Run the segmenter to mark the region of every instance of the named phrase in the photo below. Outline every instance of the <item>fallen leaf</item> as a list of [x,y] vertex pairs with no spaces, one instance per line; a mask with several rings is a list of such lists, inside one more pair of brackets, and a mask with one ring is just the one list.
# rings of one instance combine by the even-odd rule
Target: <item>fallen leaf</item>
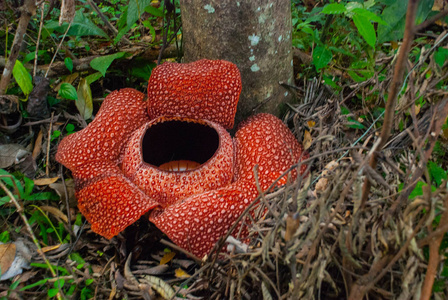
[[42,248],[41,247],[42,253],[50,252],[49,251],[55,250],[59,248],[60,248],[61,244],[57,244],[59,245],[54,245],[43,247]]
[[310,132],[307,130],[305,130],[303,141],[303,146],[306,151],[311,145],[312,143],[312,138]]
[[144,283],[145,280],[149,283],[151,287],[155,290],[165,299],[170,299],[175,296],[175,292],[173,288],[171,286],[161,279],[157,277],[148,275],[143,277],[144,280],[140,280],[141,283]]
[[0,168],[6,168],[12,166],[13,164],[17,164],[21,162],[29,153],[24,147],[18,144],[3,144],[5,145],[0,145]]
[[41,206],[39,207],[42,211],[51,213],[52,214],[56,217],[62,220],[66,223],[68,222],[68,219],[66,215],[57,208],[52,206]]
[[314,127],[316,123],[312,120],[309,120],[307,123],[307,124],[309,128],[313,128]]
[[78,98],[75,103],[78,110],[81,115],[84,119],[85,120],[91,118],[93,110],[92,94],[91,91],[90,86],[87,81],[83,78],[79,82],[77,91],[78,97]]
[[286,219],[286,225],[285,240],[286,242],[290,241],[297,230],[300,224],[300,222],[299,218],[295,218],[291,215],[288,215]]
[[324,168],[324,169],[321,174],[321,177],[315,186],[315,191],[319,191],[321,192],[325,190],[328,184],[328,180],[325,176],[331,171],[333,170],[339,165],[338,162],[334,161],[329,162]]
[[60,178],[58,177],[55,177],[51,178],[44,178],[34,179],[33,181],[36,186],[42,186],[49,185],[55,182]]
[[37,157],[40,153],[42,149],[42,146],[43,132],[44,131],[40,130],[36,139],[34,148],[32,154],[33,159],[36,159]]
[[[28,247],[23,240],[19,239],[14,242],[15,254],[14,258],[12,254],[4,254],[6,255],[10,255],[9,259],[13,261],[9,268],[5,271],[2,269],[7,267],[1,266],[2,272],[0,280],[6,280],[14,277],[22,273],[24,268],[27,269],[29,268],[29,264],[32,258],[32,253]],[[0,256],[0,257],[3,262],[3,256]],[[6,251],[12,251],[11,249]]]
[[1,274],[5,274],[7,271],[11,266],[15,258],[16,252],[16,245],[13,243],[9,243],[5,244],[1,244],[0,247],[0,268]]
[[65,187],[64,189],[64,184],[62,183],[53,183],[48,186],[57,192],[56,193],[60,196],[62,202],[65,203],[66,199],[65,193],[65,189],[66,187],[69,200],[68,198],[70,207],[76,207],[77,203],[75,195],[75,191],[74,187],[75,185],[73,179],[65,180]]
[[176,254],[175,252],[169,252],[165,254],[160,261],[160,265],[162,265],[166,264],[173,259]]
[[175,270],[175,277],[178,278],[188,278],[192,276],[190,275],[182,269],[180,268],[179,268]]

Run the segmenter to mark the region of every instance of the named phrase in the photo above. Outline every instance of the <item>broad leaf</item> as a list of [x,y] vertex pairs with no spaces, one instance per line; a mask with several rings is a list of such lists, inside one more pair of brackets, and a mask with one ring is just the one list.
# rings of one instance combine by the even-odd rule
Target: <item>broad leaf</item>
[[333,4],[328,4],[323,8],[322,13],[325,14],[340,14],[346,12],[347,10],[345,6],[341,4],[337,3],[331,3]]
[[145,12],[149,13],[154,16],[159,17],[163,17],[164,15],[163,10],[161,9],[163,6],[160,8],[156,8],[150,5],[149,5],[145,7]]
[[435,51],[434,58],[435,62],[442,68],[445,62],[448,58],[448,49],[446,49],[441,47],[440,46],[436,52]]
[[33,88],[31,76],[27,70],[19,60],[16,60],[14,67],[12,72],[15,79],[22,91],[27,97],[31,92]]
[[381,17],[370,11],[366,9],[362,8],[355,8],[354,10],[353,8],[353,13],[363,16],[367,18],[371,21],[376,22],[380,24],[387,25],[387,23],[382,20]]
[[358,30],[361,35],[371,47],[375,48],[376,39],[376,35],[375,30],[373,25],[368,18],[364,17],[365,16],[355,14],[354,16],[353,14],[353,19],[354,23]]
[[73,62],[71,58],[70,57],[66,57],[64,60],[65,65],[70,72],[72,72],[73,68]]
[[105,75],[107,70],[111,64],[115,59],[120,58],[126,53],[124,52],[119,52],[114,54],[98,57],[94,59],[90,62],[90,66],[94,69],[100,72],[104,77]]
[[82,78],[79,83],[77,94],[78,98],[76,102],[76,106],[81,116],[86,120],[92,117],[93,107],[92,96],[90,86],[87,82],[86,79]]
[[[405,23],[406,15],[408,4],[408,0],[396,0],[395,3],[385,8],[381,16],[382,20],[386,22],[388,25],[379,24],[377,32],[378,32],[378,42],[382,43],[386,41],[395,41],[403,38]],[[426,0],[424,1],[420,1],[418,7],[416,20],[416,24],[419,24],[425,20],[430,12],[432,7],[434,3],[434,0]]]
[[102,77],[102,74],[100,72],[96,72],[96,73],[91,74],[86,77],[85,79],[89,85],[96,81],[97,80]]
[[127,18],[127,26],[132,26],[140,17],[143,12],[145,12],[145,8],[151,3],[151,0],[130,0],[128,5]]
[[322,68],[326,67],[331,61],[332,59],[332,52],[327,49],[324,47],[318,46],[314,49],[313,54],[313,63],[318,71]]
[[426,164],[432,181],[434,181],[438,187],[442,182],[442,180],[447,180],[448,178],[447,173],[443,168],[439,166],[435,163],[431,161]]
[[62,97],[63,98],[71,100],[77,100],[78,97],[77,94],[76,90],[71,84],[67,83],[62,83],[59,90],[58,95]]
[[[109,39],[109,37],[103,30],[98,27],[89,19],[84,15],[82,10],[78,10],[72,23],[67,35],[72,36],[76,36],[80,37],[85,36],[101,36],[105,38]],[[57,21],[52,21],[47,23],[45,27],[49,30],[53,29],[63,34],[67,29],[68,25],[67,22],[60,26]]]

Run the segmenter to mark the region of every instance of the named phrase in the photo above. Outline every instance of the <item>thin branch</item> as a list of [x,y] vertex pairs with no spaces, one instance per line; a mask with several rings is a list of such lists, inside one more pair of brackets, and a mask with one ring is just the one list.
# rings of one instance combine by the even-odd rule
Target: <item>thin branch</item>
[[5,66],[0,82],[0,95],[4,95],[9,84],[14,66],[18,56],[23,41],[23,37],[25,36],[27,28],[31,18],[36,12],[36,1],[32,0],[25,0],[24,5],[20,7],[21,15],[17,30],[15,34],[13,43],[11,47],[11,50],[9,58]]
[[442,11],[441,11],[436,15],[429,19],[423,22],[415,27],[415,33],[424,29],[428,26],[432,24],[438,20],[443,18],[447,16],[448,14],[448,10],[444,10]]
[[[429,245],[429,258],[428,265],[425,278],[423,285],[420,300],[429,300],[431,296],[434,282],[438,267],[440,262],[440,258],[439,249],[444,236],[444,234],[440,234],[432,239],[431,243]],[[443,223],[448,224],[448,196],[446,196],[444,202],[445,210],[440,218],[440,222]]]
[[[393,121],[397,99],[401,84],[403,81],[404,72],[407,58],[410,50],[414,35],[415,29],[415,21],[417,10],[419,0],[409,0],[406,18],[405,30],[403,42],[399,52],[394,71],[392,82],[389,90],[388,99],[386,105],[384,120],[380,138],[381,140],[377,150],[381,151],[381,150],[388,140],[393,126]],[[364,207],[368,199],[371,185],[367,178],[366,178],[363,185],[361,204],[361,209]],[[377,153],[375,153],[371,156],[370,163],[370,167],[375,170],[377,163]]]

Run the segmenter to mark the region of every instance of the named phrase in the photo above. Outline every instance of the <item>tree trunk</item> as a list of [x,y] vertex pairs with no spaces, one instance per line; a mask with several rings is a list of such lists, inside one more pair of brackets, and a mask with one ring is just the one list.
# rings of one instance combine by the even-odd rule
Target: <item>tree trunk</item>
[[243,86],[238,106],[236,123],[257,112],[268,112],[279,116],[284,103],[293,99],[293,93],[279,84],[279,82],[293,84],[293,76],[291,32],[291,10],[290,1],[275,0],[232,1],[228,0],[180,0],[183,31],[184,62],[191,62],[204,58],[228,60],[236,64],[241,72]]

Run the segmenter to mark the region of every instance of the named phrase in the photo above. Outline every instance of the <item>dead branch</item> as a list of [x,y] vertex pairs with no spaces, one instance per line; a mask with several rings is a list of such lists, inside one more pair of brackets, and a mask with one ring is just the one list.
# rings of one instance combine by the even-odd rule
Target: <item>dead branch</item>
[[[393,121],[397,98],[403,79],[406,61],[411,47],[415,30],[415,19],[419,0],[409,0],[406,18],[405,31],[402,45],[400,49],[395,67],[392,82],[389,91],[388,99],[386,105],[384,120],[378,147],[378,151],[381,151],[390,136],[393,125]],[[361,204],[361,210],[364,207],[368,199],[371,185],[368,179],[366,178],[363,186]],[[370,160],[370,167],[375,170],[377,163],[377,154],[373,153]]]
[[[429,259],[425,279],[423,284],[421,296],[420,300],[429,300],[431,296],[434,282],[435,278],[437,274],[437,269],[440,262],[440,258],[439,249],[444,236],[444,234],[440,234],[432,239],[432,241],[429,245]],[[444,202],[445,210],[441,217],[440,222],[448,225],[448,196],[446,196]]]

